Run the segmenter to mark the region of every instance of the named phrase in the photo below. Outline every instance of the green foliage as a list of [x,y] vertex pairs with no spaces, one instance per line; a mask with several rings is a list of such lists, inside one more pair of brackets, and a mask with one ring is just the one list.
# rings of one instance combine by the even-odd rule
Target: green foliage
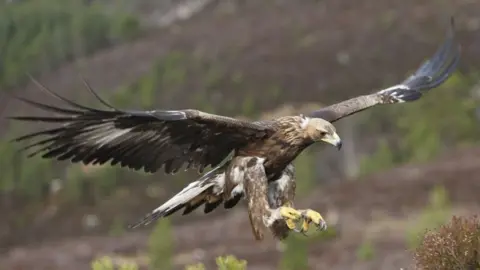
[[417,269],[428,270],[436,270],[469,269],[476,270],[480,269],[480,222],[477,216],[469,218],[456,217],[454,216],[449,224],[443,225],[438,229],[427,232],[418,247],[415,251],[414,258]]
[[420,244],[425,233],[428,230],[434,229],[439,227],[445,223],[451,214],[451,209],[449,200],[447,192],[445,188],[441,186],[436,186],[430,193],[429,203],[419,216],[415,222],[407,228],[406,235],[407,245],[412,249],[417,248],[419,244]]
[[456,146],[462,143],[469,143],[478,142],[478,136],[480,132],[478,121],[473,113],[477,105],[471,98],[470,87],[472,83],[470,79],[462,76],[458,74],[454,74],[443,86],[435,90],[434,97],[430,98],[426,96],[417,102],[413,102],[407,105],[405,109],[401,110],[397,108],[398,125],[400,132],[404,135],[401,141],[400,147],[408,156],[408,161],[421,162],[429,160],[440,152],[444,144],[452,146]]
[[247,264],[248,263],[244,260],[240,260],[235,257],[236,256],[229,255],[224,257],[219,257],[216,259],[217,267],[218,265],[218,270],[246,270]]
[[[104,256],[99,258],[92,261],[91,266],[91,270],[138,270],[139,268],[137,264],[126,260],[117,260],[120,261],[116,263],[109,256]],[[238,259],[235,256],[229,255],[227,256],[221,256],[216,258],[216,263],[219,270],[247,270],[247,261]],[[184,268],[187,270],[206,270],[205,266],[201,263],[193,265],[189,265]],[[152,269],[159,270],[170,269],[171,265],[160,264],[156,266],[149,265]]]
[[380,140],[379,145],[375,153],[367,157],[362,159],[360,165],[360,170],[359,175],[366,175],[370,173],[382,170],[388,169],[394,166],[395,162],[394,152],[390,150],[390,148],[386,140]]
[[337,229],[333,226],[328,226],[328,228],[324,231],[318,232],[315,234],[308,237],[312,240],[310,241],[329,240],[336,238],[338,235]]
[[96,5],[86,5],[84,0],[27,0],[16,3],[0,6],[0,60],[0,87],[9,87],[25,78],[27,72],[34,73],[46,68],[54,68],[59,64],[76,56],[89,54],[96,50],[109,46],[113,43],[119,42],[133,38],[139,33],[139,25],[138,20],[130,15],[118,13],[108,14]]
[[255,98],[253,95],[246,95],[243,97],[243,101],[241,107],[242,115],[246,117],[254,117],[256,113],[259,113],[256,111]]
[[[114,95],[112,102],[118,106],[131,106],[136,105],[146,108],[159,107],[170,108],[173,101],[181,100],[190,106],[212,113],[233,114],[241,114],[247,117],[254,117],[260,112],[256,109],[258,101],[252,93],[244,90],[250,88],[249,83],[244,77],[242,72],[223,67],[220,61],[202,58],[201,53],[175,50],[158,59],[149,73],[143,76],[134,83],[118,90]],[[282,92],[277,84],[264,87],[264,92],[274,100]],[[222,102],[218,102],[220,94],[217,90],[223,82],[227,82],[231,86],[227,93],[223,91],[226,96]],[[241,99],[230,98],[230,92],[234,98],[237,94]],[[133,104],[132,100],[140,100],[139,104]]]
[[470,88],[478,78],[474,75],[470,76],[463,76],[455,73],[447,82],[415,102],[402,104],[397,106],[386,106],[381,108],[383,114],[377,115],[378,111],[371,110],[365,119],[377,119],[364,123],[373,127],[377,124],[383,127],[377,127],[380,134],[385,134],[385,126],[389,131],[390,137],[389,141],[381,140],[378,149],[374,154],[363,160],[360,169],[363,174],[370,173],[374,171],[391,167],[395,165],[410,162],[424,162],[430,160],[445,149],[474,144],[479,142],[480,126],[475,116],[474,111],[477,106],[471,97]]
[[115,217],[112,223],[110,228],[109,233],[112,236],[118,236],[122,235],[125,231],[126,223],[123,219],[119,217]]
[[362,243],[357,249],[357,257],[359,260],[368,261],[373,259],[375,254],[375,250],[373,245],[371,241],[367,240],[363,242]]
[[[156,62],[150,72],[134,83],[121,89],[114,94],[112,102],[118,106],[131,106],[136,105],[141,106],[144,108],[151,108],[158,104],[156,101],[161,92],[162,101],[169,102],[172,98],[175,90],[182,86],[186,83],[188,69],[185,68],[190,64],[188,62],[189,58],[181,52],[176,52],[174,51]],[[140,104],[133,104],[132,100],[140,100]],[[165,106],[167,103],[161,105]]]
[[206,270],[205,266],[201,263],[197,263],[199,264],[192,265],[188,265],[185,269],[186,270]]
[[159,269],[165,270],[172,269],[173,247],[173,242],[171,229],[171,225],[169,219],[163,218],[157,222],[154,229],[149,238],[149,244],[148,242],[149,249],[150,269],[156,270]]
[[79,164],[71,164],[66,167],[64,175],[65,185],[62,193],[63,203],[81,203],[95,204],[112,195],[117,188],[119,188],[120,176],[123,172],[120,168],[108,166],[90,166],[86,168]]
[[18,150],[15,145],[5,140],[0,141],[0,169],[2,172],[2,177],[0,177],[0,191],[5,193],[14,192],[17,196],[37,201],[42,198],[42,194],[47,189],[52,178],[52,174],[51,161],[44,159],[32,159],[26,160]]
[[308,148],[302,153],[294,161],[296,177],[297,180],[296,183],[297,184],[296,189],[296,193],[300,195],[307,195],[309,191],[311,191],[315,184],[315,179],[314,170],[311,169],[315,167],[314,165],[315,161],[314,157],[312,153]]
[[[227,256],[221,256],[216,258],[216,262],[218,269],[219,270],[246,270],[247,264],[248,263],[244,260],[240,260],[235,257],[236,256],[229,255]],[[198,264],[186,266],[185,270],[204,270],[206,269],[204,265],[202,263],[198,263]]]
[[111,258],[107,256],[104,256],[100,258],[93,261],[92,261],[91,265],[91,269],[94,270],[137,270],[139,269],[137,265],[135,263],[131,262],[122,262],[116,267],[114,266],[116,266]]
[[300,236],[296,234],[292,234],[285,240],[286,248],[283,253],[283,255],[280,264],[280,268],[283,270],[300,270],[309,269],[308,264],[308,238]]
[[324,231],[316,231],[316,227],[311,226],[308,232],[305,232],[306,236],[301,234],[291,233],[284,242],[285,247],[280,264],[280,269],[287,270],[308,269],[308,248],[310,244],[314,243],[318,243],[320,241],[326,241],[331,240],[337,237],[338,233],[334,226],[330,226]]

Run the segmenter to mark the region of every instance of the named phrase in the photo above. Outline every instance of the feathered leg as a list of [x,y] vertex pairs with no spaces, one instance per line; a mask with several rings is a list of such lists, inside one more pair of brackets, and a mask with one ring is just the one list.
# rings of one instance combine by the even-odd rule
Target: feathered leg
[[[326,228],[326,224],[320,214],[311,210],[297,210],[293,208],[293,200],[295,189],[293,178],[279,178],[273,185],[268,182],[263,165],[263,159],[255,157],[243,157],[236,161],[237,167],[243,163],[244,183],[243,181],[245,195],[247,202],[250,220],[253,232],[257,240],[263,240],[263,234],[262,226],[268,227],[276,238],[284,239],[290,230],[301,232],[308,228],[308,224],[311,222],[318,224],[319,228]],[[302,223],[301,229],[297,229],[297,223]]]
[[[281,206],[294,208],[294,202],[296,187],[295,169],[293,164],[289,164],[284,170],[278,179],[269,182],[268,193],[269,204],[271,208],[276,208]],[[325,230],[327,226],[321,214],[311,209],[304,209],[302,210],[298,210],[302,215],[302,223],[300,229],[294,229],[292,230],[298,231],[303,233],[309,229],[310,224],[314,224],[319,229]],[[287,237],[289,232],[292,228],[292,224],[287,224],[284,222],[275,221],[270,228],[273,234],[282,240]]]

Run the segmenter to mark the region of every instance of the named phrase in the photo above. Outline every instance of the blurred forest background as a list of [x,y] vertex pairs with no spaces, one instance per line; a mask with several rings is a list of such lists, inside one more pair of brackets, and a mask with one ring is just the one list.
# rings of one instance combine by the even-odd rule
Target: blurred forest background
[[[480,102],[480,1],[472,0],[300,0],[135,0],[3,0],[0,4],[0,89],[1,129],[0,152],[0,269],[113,269],[121,264],[124,269],[185,269],[186,265],[204,264],[207,269],[216,269],[216,257],[232,255],[247,262],[247,269],[411,269],[412,253],[427,228],[435,228],[449,220],[451,216],[478,213],[480,200],[480,114],[477,108]],[[397,83],[414,70],[443,42],[451,14],[455,16],[458,39],[462,45],[462,57],[458,72],[442,86],[415,103],[375,108],[336,123],[345,145],[341,152],[318,144],[296,159],[298,186],[297,205],[301,208],[312,208],[322,213],[330,227],[328,231],[310,237],[294,236],[284,243],[277,243],[271,239],[255,243],[244,206],[228,211],[220,209],[205,216],[201,209],[186,217],[176,215],[144,229],[126,231],[126,226],[157,206],[198,176],[190,171],[170,177],[161,173],[152,175],[106,166],[86,166],[27,157],[16,150],[22,146],[8,142],[13,137],[42,126],[16,124],[5,120],[3,116],[42,113],[8,97],[7,92],[55,104],[55,100],[42,92],[26,78],[27,71],[51,89],[78,102],[98,106],[80,81],[82,76],[110,103],[122,108],[194,108],[236,117],[263,118],[309,110]],[[232,257],[222,257],[217,264],[226,265]]]

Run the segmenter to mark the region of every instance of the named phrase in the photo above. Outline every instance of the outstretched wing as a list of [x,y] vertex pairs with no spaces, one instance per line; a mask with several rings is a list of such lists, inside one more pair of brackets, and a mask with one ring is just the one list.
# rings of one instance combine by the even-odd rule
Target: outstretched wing
[[353,98],[321,109],[307,114],[310,117],[322,118],[330,122],[336,121],[342,118],[356,113],[380,104],[391,104],[415,101],[421,97],[423,93],[438,86],[448,79],[455,70],[457,66],[460,56],[460,46],[457,44],[454,33],[454,21],[452,17],[446,40],[437,51],[432,58],[424,62],[417,70],[417,71],[400,84],[390,87],[369,95],[365,95]]
[[274,129],[265,122],[249,122],[223,116],[215,115],[196,110],[164,110],[142,111],[119,110],[111,106],[100,98],[84,80],[85,84],[89,91],[109,110],[101,110],[82,106],[56,94],[31,78],[39,87],[72,107],[67,109],[44,104],[16,96],[16,98],[36,107],[59,114],[55,116],[24,116],[8,117],[15,120],[54,123],[60,126],[41,131],[30,133],[13,140],[18,141],[36,140],[22,149],[38,148],[28,156],[33,156],[41,154],[43,158],[53,158],[88,164],[103,164],[111,160],[111,165],[118,164],[123,167],[139,170],[143,168],[146,172],[155,172],[164,165],[164,172],[169,173],[176,173],[185,163],[187,168],[194,168],[201,172],[208,166],[216,166],[234,149],[250,142],[268,135]]

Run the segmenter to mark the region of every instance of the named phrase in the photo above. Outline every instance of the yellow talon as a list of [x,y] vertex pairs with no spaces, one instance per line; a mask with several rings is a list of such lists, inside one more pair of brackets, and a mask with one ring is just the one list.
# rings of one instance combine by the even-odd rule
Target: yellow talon
[[301,212],[293,208],[285,206],[280,207],[280,214],[284,219],[289,229],[293,230],[297,230],[297,222],[301,220],[303,217]]
[[304,218],[302,226],[302,232],[304,232],[308,231],[310,222],[309,221],[308,219]]
[[304,219],[304,222],[302,227],[303,231],[308,231],[309,225],[312,222],[317,226],[319,230],[325,230],[327,229],[327,225],[321,214],[313,210],[309,209],[301,211]]
[[[305,233],[309,230],[310,223],[314,223],[318,228],[318,229],[325,230],[327,226],[326,223],[320,213],[317,212],[310,209],[302,210],[297,210],[293,208],[286,206],[282,206],[280,209],[280,214],[285,221],[288,228],[297,232]],[[300,225],[300,228],[297,229],[297,225]]]
[[281,216],[287,219],[296,220],[300,219],[302,216],[302,212],[299,211],[290,207],[281,207],[280,212]]
[[290,219],[286,219],[285,221],[287,226],[290,230],[292,230],[296,229],[296,224],[294,220]]

